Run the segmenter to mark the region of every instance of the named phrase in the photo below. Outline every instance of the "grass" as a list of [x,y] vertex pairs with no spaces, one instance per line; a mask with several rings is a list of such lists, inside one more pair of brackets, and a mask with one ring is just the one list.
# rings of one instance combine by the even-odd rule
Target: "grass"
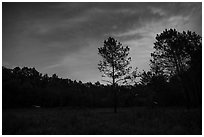
[[57,134],[60,135],[66,135],[75,134],[79,135],[83,134],[88,135],[99,135],[103,134],[108,135],[122,135],[126,134],[129,135],[133,134],[138,135],[143,135],[160,134],[164,135],[197,134],[202,134],[202,113],[201,109],[192,109],[188,110],[183,108],[147,108],[143,107],[125,108],[120,108],[117,114],[113,113],[113,108],[99,108],[95,109],[77,108],[72,108],[64,107],[62,108],[50,108],[16,109],[3,109],[2,120],[2,134],[8,134],[12,135],[17,134],[25,134],[30,135],[34,134],[51,135]]

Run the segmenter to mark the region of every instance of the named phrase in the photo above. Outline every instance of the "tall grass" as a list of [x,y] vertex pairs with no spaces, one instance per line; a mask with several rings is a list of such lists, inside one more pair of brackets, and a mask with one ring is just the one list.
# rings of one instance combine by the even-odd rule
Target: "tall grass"
[[202,126],[202,114],[201,109],[195,109],[187,110],[183,108],[147,108],[143,107],[127,108],[120,108],[118,113],[115,114],[111,108],[90,109],[82,108],[84,109],[69,108],[63,107],[65,108],[52,108],[22,109],[11,109],[3,110],[2,121],[2,134],[45,134],[49,135],[54,134],[88,134],[92,135],[96,134],[99,135],[103,134],[107,135],[134,134],[147,134],[145,135],[154,134],[201,134]]

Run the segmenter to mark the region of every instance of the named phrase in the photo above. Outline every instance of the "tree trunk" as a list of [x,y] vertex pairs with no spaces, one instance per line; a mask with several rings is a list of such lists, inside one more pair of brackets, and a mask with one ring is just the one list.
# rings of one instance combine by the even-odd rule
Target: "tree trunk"
[[[188,109],[190,109],[191,104],[191,100],[190,96],[189,91],[184,82],[184,78],[181,76],[179,79],[181,83],[182,87],[183,88],[186,99],[187,110]],[[179,77],[179,76],[178,75],[178,77]]]
[[115,86],[113,87],[114,89],[113,88],[114,94],[114,113],[117,113],[117,89],[116,91]]
[[181,71],[181,67],[180,62],[181,62],[175,54],[174,56],[174,60],[176,68],[178,80],[181,82],[181,85],[183,89],[185,96],[186,101],[187,109],[189,109],[191,104],[190,105],[191,101],[191,100],[187,87],[185,86],[184,79],[182,76]]
[[115,88],[115,80],[114,69],[114,65],[113,67],[113,85],[114,99],[114,113],[117,113],[117,92]]

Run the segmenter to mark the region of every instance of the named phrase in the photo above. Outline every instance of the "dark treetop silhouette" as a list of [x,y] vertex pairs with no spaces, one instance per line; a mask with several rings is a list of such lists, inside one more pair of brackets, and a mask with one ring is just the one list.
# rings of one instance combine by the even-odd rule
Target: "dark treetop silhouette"
[[164,76],[170,77],[174,75],[180,75],[185,71],[186,71],[193,65],[191,61],[192,60],[194,60],[195,56],[195,54],[201,51],[201,37],[195,33],[189,32],[191,31],[185,32],[185,31],[181,33],[174,29],[170,29],[164,31],[160,34],[156,36],[156,42],[154,43],[154,47],[155,51],[150,55],[154,58],[151,61],[151,68],[154,73],[157,74],[166,75]]
[[112,84],[114,93],[115,103],[114,108],[114,112],[117,112],[117,92],[114,85],[121,81],[124,81],[126,78],[127,74],[129,74],[131,67],[129,66],[131,58],[129,56],[128,58],[129,52],[129,46],[123,47],[122,44],[113,38],[111,37],[109,37],[107,41],[106,39],[104,42],[104,46],[99,48],[98,47],[99,55],[100,55],[104,58],[103,59],[98,65],[99,70],[104,73],[105,76],[112,78]]
[[[201,68],[202,62],[201,63],[202,55],[202,49],[201,37],[194,32],[188,31],[187,32],[183,31],[182,33],[177,31],[176,29],[171,29],[167,30],[167,29],[160,34],[156,36],[156,42],[154,43],[154,47],[155,51],[151,54],[152,58],[150,66],[151,66],[152,75],[156,76],[161,78],[162,76],[164,81],[165,80],[170,80],[170,78],[175,77],[178,79],[185,93],[188,104],[188,106],[193,104],[197,102],[201,102],[201,82],[202,76],[201,78],[202,66]],[[190,87],[188,86],[191,85]],[[190,89],[191,91],[188,90]],[[194,98],[193,100],[191,99]]]

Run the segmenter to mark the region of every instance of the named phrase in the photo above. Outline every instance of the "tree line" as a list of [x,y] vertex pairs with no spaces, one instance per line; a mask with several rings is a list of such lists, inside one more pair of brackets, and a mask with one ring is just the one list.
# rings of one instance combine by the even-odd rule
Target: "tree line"
[[[157,106],[179,106],[196,107],[201,106],[202,98],[202,44],[201,37],[194,32],[188,31],[179,32],[174,29],[165,30],[156,36],[156,41],[154,44],[154,51],[151,55],[150,66],[150,71],[137,72],[137,68],[133,69],[130,65],[131,58],[128,57],[130,48],[128,46],[124,47],[120,42],[111,37],[104,41],[104,45],[98,49],[98,53],[102,56],[102,60],[98,63],[99,69],[103,74],[103,77],[108,77],[112,79],[108,82],[111,84],[104,85],[99,82],[93,83],[90,82],[86,83],[69,79],[60,78],[55,74],[49,77],[47,74],[43,75],[34,68],[22,67],[24,68],[15,67],[13,70],[2,66],[2,104],[3,108],[23,107],[30,107],[34,106],[49,107],[70,106],[77,107],[114,107],[114,111],[117,112],[117,107],[144,106],[148,106],[152,107]],[[140,81],[135,81],[138,76]]]
[[[3,91],[2,95],[3,103],[3,108],[18,107],[30,107],[34,106],[49,107],[67,106],[84,107],[109,107],[113,105],[112,98],[113,96],[111,86],[107,85],[100,84],[100,82],[92,83],[91,82],[83,83],[79,81],[68,79],[64,79],[60,78],[55,74],[49,77],[47,74],[43,75],[34,68],[22,67],[24,68],[15,67],[14,69],[10,69],[5,67],[2,68],[3,80],[2,78],[3,83],[2,85]],[[130,106],[134,104],[134,99],[130,100],[134,95],[133,90],[129,90],[134,86],[121,86],[117,89],[121,91],[119,95],[120,97],[120,106]]]

